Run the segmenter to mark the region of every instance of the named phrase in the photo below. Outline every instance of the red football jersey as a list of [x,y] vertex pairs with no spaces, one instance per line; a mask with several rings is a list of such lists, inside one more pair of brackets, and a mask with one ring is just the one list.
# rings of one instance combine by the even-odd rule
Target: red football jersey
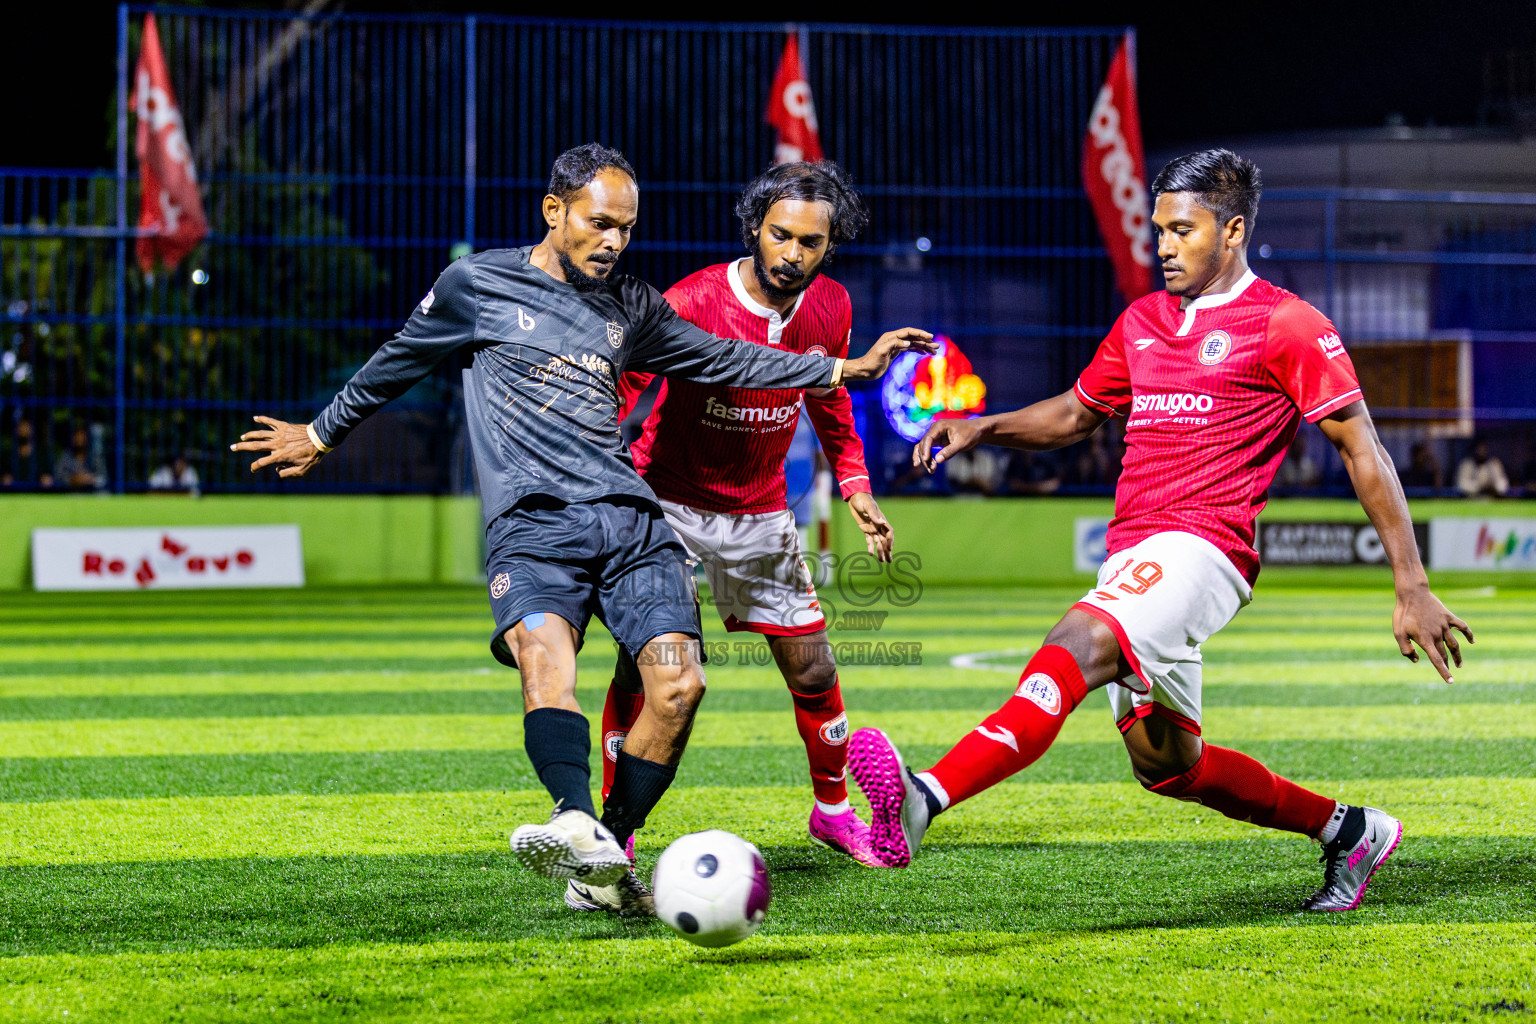
[[[660,498],[706,511],[747,514],[787,509],[784,461],[804,404],[845,499],[870,488],[862,444],[854,428],[851,400],[845,389],[774,390],[703,384],[682,379],[664,379],[640,437],[631,448],[637,470]],[[680,316],[715,334],[799,352],[847,357],[851,330],[851,304],[846,289],[824,276],[817,278],[784,317],[752,300],[739,276],[739,261],[706,267],[675,284],[664,296]],[[628,413],[652,376],[628,372],[620,380],[620,419]]]
[[1124,467],[1116,490],[1116,511],[1105,541],[1111,555],[1161,531],[1185,531],[1208,540],[1223,550],[1251,585],[1260,567],[1253,546],[1254,520],[1267,502],[1267,490],[1303,418],[1312,423],[1363,397],[1355,372],[1334,325],[1310,304],[1249,272],[1230,292],[1197,298],[1183,310],[1178,297],[1160,291],[1138,299],[1123,312],[1076,384],[1077,397],[1094,409],[1126,417]]

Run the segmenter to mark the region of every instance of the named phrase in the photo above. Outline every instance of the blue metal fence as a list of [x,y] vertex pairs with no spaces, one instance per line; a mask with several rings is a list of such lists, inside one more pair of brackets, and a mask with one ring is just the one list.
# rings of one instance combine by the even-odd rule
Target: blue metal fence
[[[206,489],[445,491],[464,485],[455,374],[446,369],[359,430],[310,480],[252,479],[225,448],[256,412],[307,419],[396,327],[454,253],[537,241],[548,164],[561,149],[595,138],[626,151],[642,177],[642,217],[624,267],[662,287],[703,265],[741,253],[731,208],[740,185],[770,162],[774,138],[761,113],[785,37],[783,25],[565,22],[505,17],[324,16],[130,5],[120,8],[117,172],[0,170],[0,483],[35,486],[82,428],[86,458],[112,490],[140,490],[160,463],[187,452]],[[872,228],[840,252],[831,273],[853,294],[856,345],[907,322],[942,330],[958,341],[989,385],[989,405],[1007,408],[1066,388],[1118,310],[1112,277],[1078,181],[1082,128],[1121,30],[962,30],[806,25],[805,51],[826,153],[849,168],[871,202]],[[1424,337],[1452,328],[1454,296],[1521,293],[1536,274],[1531,246],[1536,197],[1276,192],[1266,197],[1258,269],[1334,314],[1347,336]],[[127,84],[143,14],[154,10],[196,159],[213,234],[176,272],[147,279],[130,261],[138,182],[128,154]],[[1495,322],[1477,297],[1470,338],[1523,345],[1536,340],[1536,318],[1515,303]],[[1352,243],[1355,224],[1408,220],[1416,226],[1385,246]],[[1426,209],[1477,210],[1459,231],[1424,226]],[[900,447],[866,414],[871,459],[893,461]],[[1497,407],[1511,418],[1530,417],[1529,402]]]

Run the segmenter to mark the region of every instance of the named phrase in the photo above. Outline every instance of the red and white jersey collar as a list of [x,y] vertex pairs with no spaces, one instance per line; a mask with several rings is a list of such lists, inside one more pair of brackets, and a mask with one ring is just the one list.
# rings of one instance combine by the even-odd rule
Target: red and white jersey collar
[[747,291],[741,277],[742,264],[749,262],[750,257],[744,257],[726,266],[726,276],[732,292],[739,303],[748,311],[768,321],[767,345],[781,345],[783,332],[800,307],[805,296],[805,291],[799,293],[789,311],[787,316],[781,316],[777,311],[756,302]]
[[1227,292],[1199,296],[1183,309],[1184,318],[1177,333],[1180,337],[1188,335],[1193,326],[1196,315],[1200,310],[1223,306],[1239,298],[1257,278],[1250,269]]

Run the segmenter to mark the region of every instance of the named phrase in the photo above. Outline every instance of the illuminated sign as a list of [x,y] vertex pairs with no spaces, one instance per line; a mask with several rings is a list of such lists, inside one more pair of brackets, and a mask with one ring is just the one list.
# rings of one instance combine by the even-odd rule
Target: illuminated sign
[[896,357],[884,379],[881,396],[885,416],[892,427],[904,440],[915,441],[921,438],[934,418],[968,418],[980,415],[985,409],[985,385],[973,371],[969,361],[949,337],[935,334],[934,340],[941,348],[931,355],[908,351]]

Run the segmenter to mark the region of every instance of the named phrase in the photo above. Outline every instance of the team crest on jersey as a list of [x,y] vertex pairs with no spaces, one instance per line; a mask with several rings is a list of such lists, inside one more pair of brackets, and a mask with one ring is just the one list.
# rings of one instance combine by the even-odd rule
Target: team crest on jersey
[[823,345],[816,344],[811,346],[807,349],[805,354],[816,356],[826,356],[829,354]]
[[1050,715],[1059,715],[1061,708],[1061,699],[1058,684],[1046,673],[1036,672],[1021,680],[1015,695],[1030,700]]
[[624,326],[614,321],[609,321],[606,325],[606,335],[609,345],[616,350],[620,348],[623,342],[624,332]]
[[1208,333],[1202,340],[1199,347],[1198,356],[1199,362],[1204,365],[1214,365],[1219,363],[1227,357],[1232,348],[1232,340],[1226,332],[1221,330],[1216,330]]
[[846,714],[841,714],[837,717],[823,724],[819,730],[820,735],[824,742],[830,745],[842,745],[849,737],[849,725]]
[[495,576],[490,586],[490,593],[493,599],[499,599],[506,595],[510,588],[510,581],[508,573],[503,572]]

